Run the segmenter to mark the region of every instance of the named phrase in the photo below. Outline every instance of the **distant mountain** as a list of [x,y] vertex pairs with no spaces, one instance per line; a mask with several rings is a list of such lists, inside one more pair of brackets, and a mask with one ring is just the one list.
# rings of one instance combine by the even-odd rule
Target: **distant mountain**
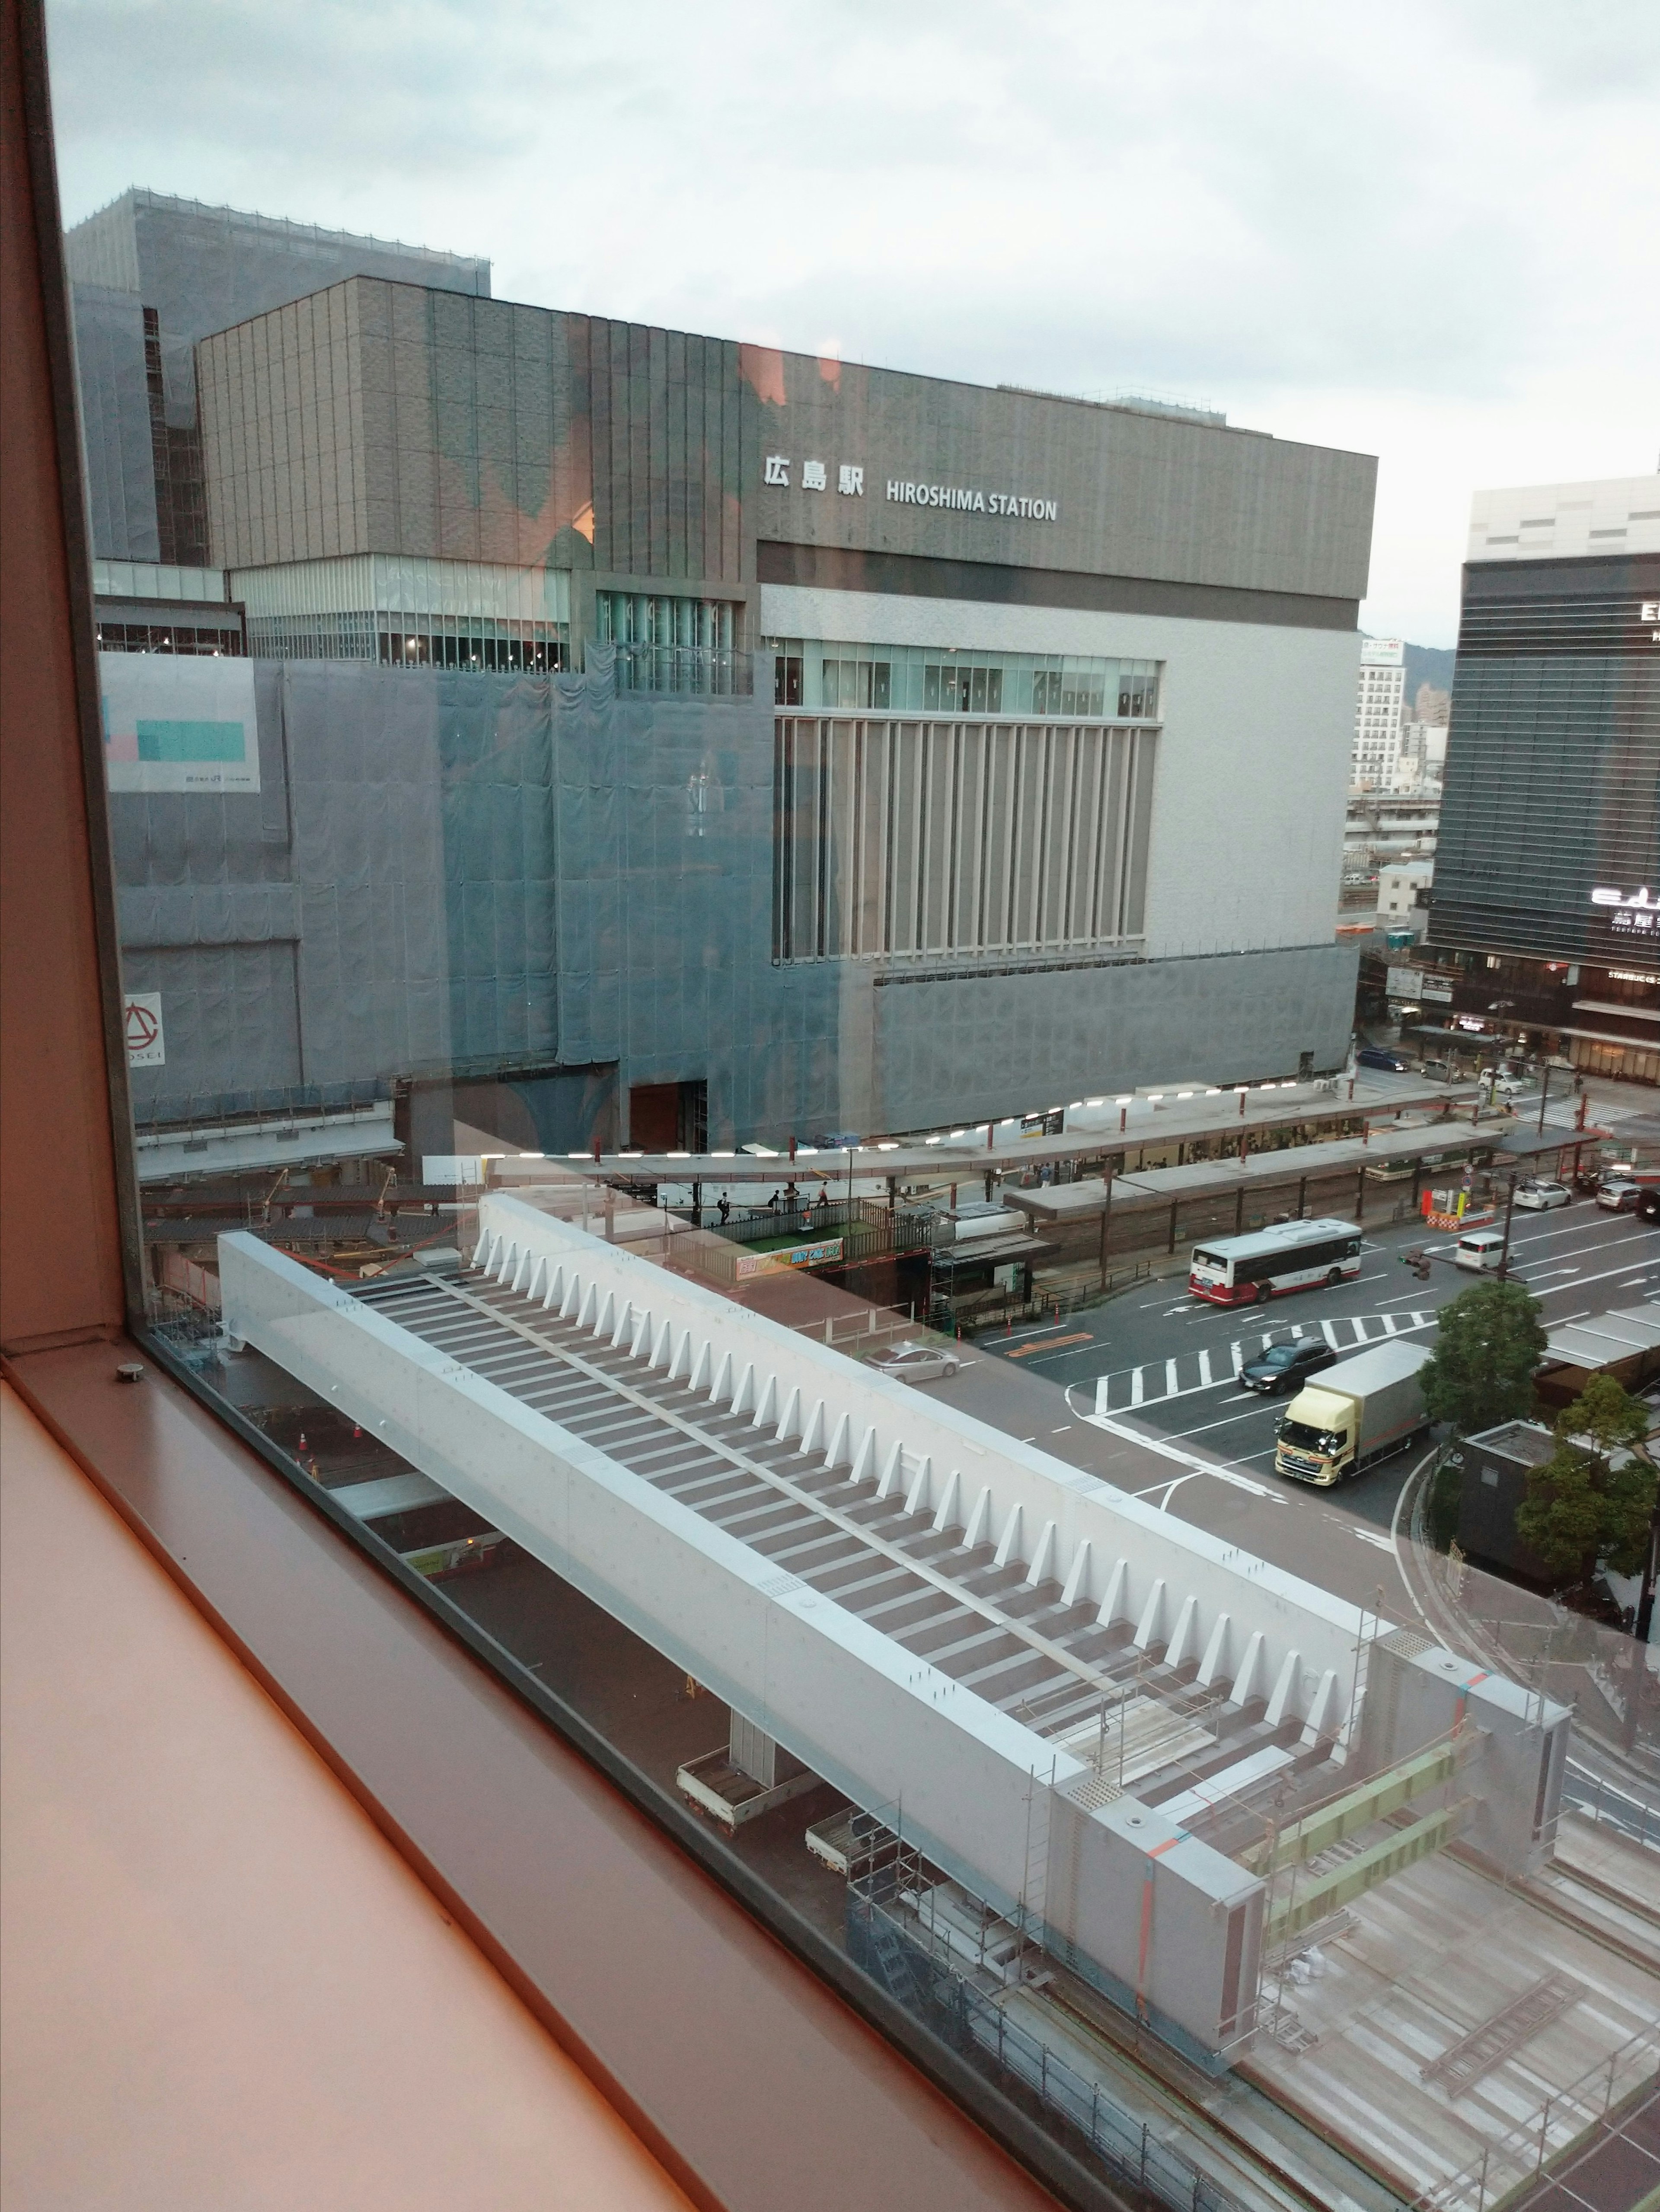
[[1405,683],[1403,697],[1409,710],[1414,704],[1419,686],[1426,683],[1450,693],[1452,688],[1455,653],[1452,648],[1435,648],[1419,646],[1408,642],[1404,649]]

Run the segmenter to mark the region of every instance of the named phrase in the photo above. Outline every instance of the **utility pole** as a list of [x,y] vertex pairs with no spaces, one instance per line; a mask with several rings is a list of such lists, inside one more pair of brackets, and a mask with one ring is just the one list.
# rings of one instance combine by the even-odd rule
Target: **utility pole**
[[1536,1133],[1542,1135],[1545,1122],[1546,1105],[1548,1095],[1550,1077],[1553,1072],[1552,1065],[1547,1060],[1543,1067],[1541,1083],[1541,1092]]
[[1499,1280],[1508,1280],[1511,1231],[1517,1176],[1514,1170],[1509,1176],[1504,1228],[1504,1241],[1498,1275]]

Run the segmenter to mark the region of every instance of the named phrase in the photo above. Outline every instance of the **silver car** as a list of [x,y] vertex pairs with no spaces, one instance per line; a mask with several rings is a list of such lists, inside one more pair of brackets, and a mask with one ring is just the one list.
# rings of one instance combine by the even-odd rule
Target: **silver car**
[[909,1341],[903,1341],[872,1356],[867,1364],[904,1382],[914,1383],[953,1376],[962,1364],[960,1354],[947,1346],[928,1346]]
[[1517,1207],[1534,1210],[1548,1210],[1569,1205],[1572,1197],[1572,1190],[1565,1184],[1554,1181],[1536,1181],[1518,1185],[1514,1200]]

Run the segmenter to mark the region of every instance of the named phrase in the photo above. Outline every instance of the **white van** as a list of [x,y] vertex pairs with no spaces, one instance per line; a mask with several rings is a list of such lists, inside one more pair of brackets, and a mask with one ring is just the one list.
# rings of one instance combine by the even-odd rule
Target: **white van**
[[1456,1264],[1463,1267],[1481,1271],[1496,1270],[1503,1260],[1506,1240],[1501,1231],[1485,1229],[1472,1231],[1459,1237],[1454,1255]]

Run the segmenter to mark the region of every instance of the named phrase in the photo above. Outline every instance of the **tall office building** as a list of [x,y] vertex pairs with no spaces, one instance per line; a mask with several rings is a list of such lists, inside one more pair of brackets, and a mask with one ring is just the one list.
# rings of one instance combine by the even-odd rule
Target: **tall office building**
[[195,392],[195,344],[204,337],[356,274],[389,276],[474,295],[489,295],[489,261],[375,240],[132,189],[66,233],[65,252],[75,323],[94,555],[103,560],[191,567],[209,562],[202,459]]
[[1350,782],[1354,788],[1393,789],[1398,763],[1405,670],[1403,641],[1397,639],[1365,638],[1361,641],[1352,752]]
[[[473,1078],[542,1085],[548,1146],[635,1130],[672,1090],[684,1131],[717,1145],[834,1131],[922,1130],[1144,1081],[1290,1075],[1341,1066],[1348,1040],[1355,953],[1335,940],[1347,765],[1338,736],[1353,693],[1376,468],[1371,459],[1238,431],[1217,415],[972,386],[356,275],[202,337],[194,356],[210,562],[247,623],[263,796],[223,797],[224,823],[188,848],[213,898],[180,884],[167,813],[200,804],[170,786],[140,798],[141,760],[116,799],[129,973],[167,1003],[167,1066],[137,1079],[141,1110],[368,1074],[396,1084],[464,1060]],[[369,854],[380,871],[352,928],[398,926],[371,962],[357,957],[335,887]],[[256,988],[283,1018],[240,1022],[226,1009]],[[260,881],[240,907],[220,893],[246,867]]]
[[1487,1019],[1531,1048],[1560,1052],[1585,1070],[1660,1082],[1660,477],[1480,492],[1474,500],[1429,937],[1455,983],[1455,1009]]

